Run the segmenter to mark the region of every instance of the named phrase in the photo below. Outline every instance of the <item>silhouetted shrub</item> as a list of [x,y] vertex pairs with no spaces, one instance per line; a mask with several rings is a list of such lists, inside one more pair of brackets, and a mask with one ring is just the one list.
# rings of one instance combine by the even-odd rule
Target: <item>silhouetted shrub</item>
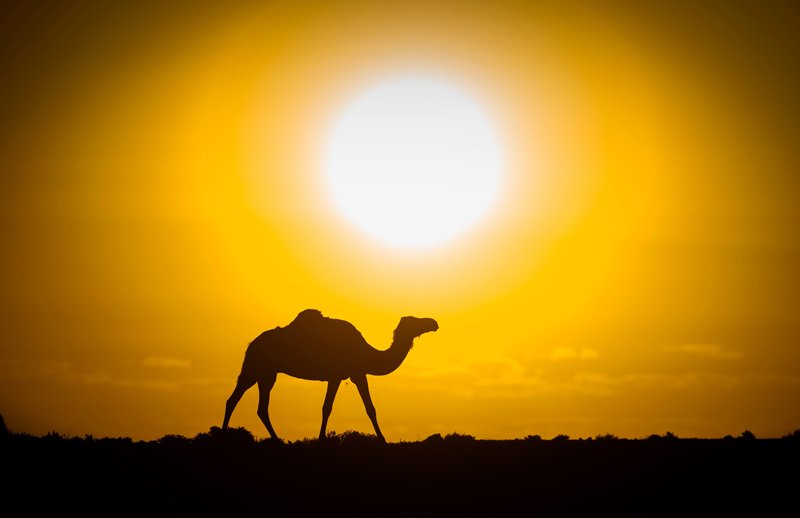
[[255,439],[251,432],[242,427],[224,429],[214,426],[208,432],[198,434],[194,439],[194,444],[203,445],[207,445],[212,444],[219,445],[238,446],[251,445],[255,443]]
[[[371,434],[367,434],[354,430],[346,430],[345,432],[339,433],[332,431],[327,432],[323,444],[327,445],[358,446],[369,445],[378,443],[377,435]],[[320,442],[313,439],[305,439],[302,443],[313,444]]]
[[[343,438],[333,430],[329,430],[326,434],[324,439],[324,443],[328,445],[337,444],[341,444]],[[310,438],[309,442],[313,441]]]
[[595,439],[599,441],[615,441],[620,439],[615,435],[611,433],[605,433],[607,434],[602,434],[595,436]]
[[54,443],[63,442],[68,439],[67,437],[62,435],[55,431],[51,431],[41,437],[45,441]]
[[751,431],[747,430],[746,430],[740,435],[739,439],[744,440],[750,441],[751,440],[755,440],[755,436]]
[[678,439],[678,436],[673,433],[669,431],[664,434],[663,439],[668,440],[674,440]]
[[565,442],[569,440],[570,438],[568,435],[564,434],[559,434],[552,439],[552,441],[557,442]]
[[347,430],[338,436],[334,433],[328,433],[328,438],[333,437],[336,439],[336,443],[347,446],[358,446],[370,444],[374,444],[378,442],[377,435],[371,434],[367,434],[354,430]]
[[651,441],[658,441],[662,439],[662,438],[660,435],[656,434],[650,434],[646,439],[646,440]]
[[535,435],[527,435],[524,439],[525,441],[534,442],[538,442],[542,440],[541,436],[537,434]]
[[789,440],[800,441],[800,429],[797,429],[792,432],[782,437],[782,439]]
[[[291,444],[302,445],[314,445],[318,443],[319,441],[317,437],[307,437],[293,441],[291,441]],[[328,432],[329,437],[331,432]],[[265,439],[265,441],[267,440],[269,439]]]
[[471,435],[453,432],[444,436],[444,441],[450,444],[455,444],[472,443],[476,441],[475,437]]

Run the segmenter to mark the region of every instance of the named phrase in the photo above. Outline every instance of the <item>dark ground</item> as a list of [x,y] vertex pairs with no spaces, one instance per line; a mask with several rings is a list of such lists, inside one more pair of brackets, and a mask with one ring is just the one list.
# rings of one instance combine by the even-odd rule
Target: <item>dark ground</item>
[[603,437],[590,440],[543,440],[536,438],[502,441],[477,440],[463,435],[435,436],[421,442],[378,444],[374,437],[352,432],[332,436],[323,444],[311,440],[286,443],[256,440],[244,429],[221,430],[214,428],[195,437],[166,436],[156,441],[138,442],[123,438],[67,438],[54,433],[40,437],[10,433],[1,440],[2,500],[6,509],[21,509],[22,515],[48,513],[93,515],[226,516],[241,512],[267,516],[302,516],[306,514],[392,516],[692,516],[752,513],[757,516],[796,515],[800,501],[800,440],[797,433],[782,439],[731,438],[719,439],[684,439],[671,436],[632,440]]

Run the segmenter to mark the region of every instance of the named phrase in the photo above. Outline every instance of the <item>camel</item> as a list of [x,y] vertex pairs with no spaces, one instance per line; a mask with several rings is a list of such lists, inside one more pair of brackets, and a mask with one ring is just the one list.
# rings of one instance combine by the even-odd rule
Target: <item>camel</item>
[[300,312],[290,324],[263,332],[248,345],[236,386],[227,401],[222,429],[227,429],[232,414],[243,394],[257,382],[259,390],[259,400],[257,413],[273,440],[279,440],[270,420],[268,411],[270,394],[279,372],[296,378],[328,382],[322,410],[322,421],[318,439],[325,440],[328,421],[340,383],[348,377],[357,388],[379,441],[386,442],[378,424],[376,411],[370,395],[367,375],[382,376],[395,371],[404,360],[412,347],[414,339],[425,333],[438,330],[438,324],[433,318],[402,317],[394,332],[391,346],[385,350],[379,350],[370,346],[355,326],[347,321],[326,317],[317,309],[307,309]]

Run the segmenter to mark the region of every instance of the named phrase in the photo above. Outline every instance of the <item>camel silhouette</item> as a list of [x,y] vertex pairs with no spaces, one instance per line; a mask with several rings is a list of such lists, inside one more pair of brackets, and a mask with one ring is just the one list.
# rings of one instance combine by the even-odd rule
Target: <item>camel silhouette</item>
[[318,439],[325,440],[327,424],[340,383],[348,377],[357,388],[379,441],[386,442],[377,422],[376,411],[369,392],[367,375],[386,375],[397,369],[411,349],[415,338],[425,333],[438,330],[438,324],[433,318],[402,317],[394,332],[391,346],[386,350],[379,350],[370,346],[355,326],[347,321],[326,317],[317,309],[307,309],[300,312],[290,324],[263,332],[249,344],[235,388],[227,401],[222,429],[227,429],[232,414],[242,396],[249,388],[258,382],[259,398],[257,414],[273,439],[279,439],[269,419],[269,397],[279,372],[298,378],[328,382],[327,390],[322,409],[322,422]]

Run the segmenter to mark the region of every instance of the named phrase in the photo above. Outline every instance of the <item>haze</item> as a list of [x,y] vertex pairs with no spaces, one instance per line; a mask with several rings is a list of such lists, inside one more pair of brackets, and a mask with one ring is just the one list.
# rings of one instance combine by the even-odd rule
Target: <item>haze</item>
[[[0,17],[0,217],[2,249],[0,412],[12,431],[153,439],[168,434],[194,435],[220,423],[249,341],[266,329],[287,324],[306,307],[354,323],[374,347],[387,348],[401,316],[435,317],[440,329],[419,339],[398,371],[369,381],[386,439],[414,440],[452,431],[488,438],[614,435],[633,438],[669,431],[683,437],[718,437],[750,430],[758,437],[781,436],[800,426],[799,263],[797,13],[785,3],[597,2],[561,7],[552,3],[405,2],[392,6],[371,3],[105,2],[6,3]],[[506,170],[492,209],[460,236],[434,248],[399,251],[368,237],[344,218],[325,189],[323,160],[327,133],[344,105],[377,78],[409,72],[431,72],[471,91],[503,137]],[[279,434],[288,440],[316,435],[326,385],[278,376],[269,410]],[[372,429],[354,386],[342,384],[328,430]],[[267,436],[255,413],[256,394],[246,394],[230,424]]]

